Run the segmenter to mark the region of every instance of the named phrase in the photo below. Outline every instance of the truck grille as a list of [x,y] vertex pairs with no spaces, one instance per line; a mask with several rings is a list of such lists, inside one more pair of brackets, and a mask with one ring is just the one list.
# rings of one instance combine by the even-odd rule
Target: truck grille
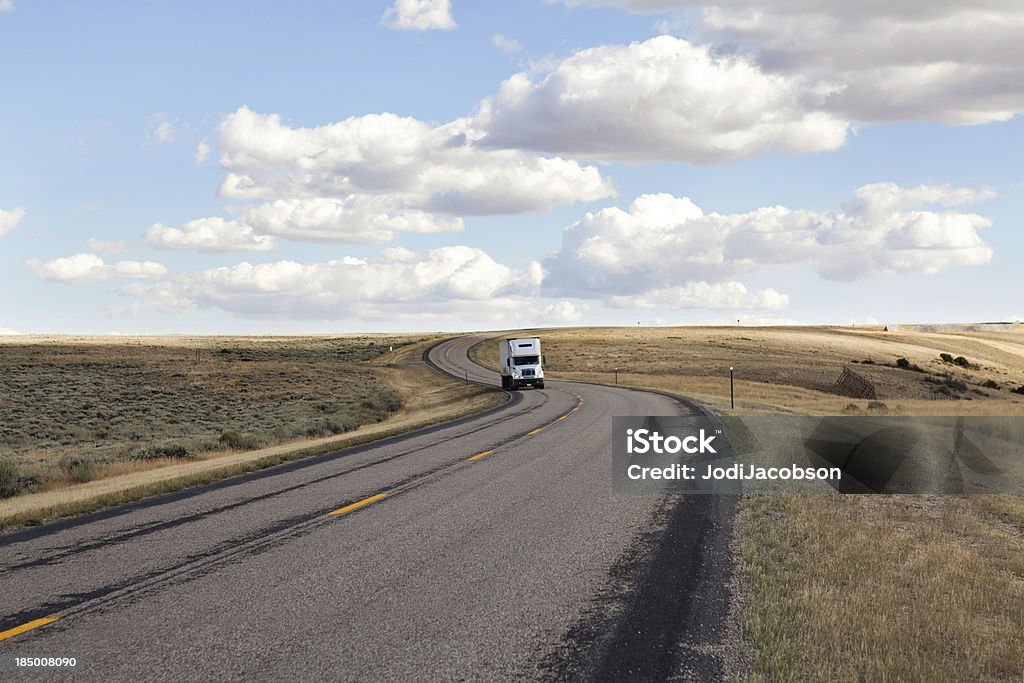
[[535,371],[531,369],[524,369],[522,372],[523,377],[531,377],[535,376]]

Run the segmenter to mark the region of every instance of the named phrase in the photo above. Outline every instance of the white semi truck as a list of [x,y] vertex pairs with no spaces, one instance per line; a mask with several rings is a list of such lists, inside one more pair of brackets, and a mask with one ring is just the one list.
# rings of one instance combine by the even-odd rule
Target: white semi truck
[[540,338],[521,338],[519,339],[506,339],[500,342],[500,355],[502,388],[515,390],[525,386],[532,386],[540,389],[544,389],[543,357],[541,353]]

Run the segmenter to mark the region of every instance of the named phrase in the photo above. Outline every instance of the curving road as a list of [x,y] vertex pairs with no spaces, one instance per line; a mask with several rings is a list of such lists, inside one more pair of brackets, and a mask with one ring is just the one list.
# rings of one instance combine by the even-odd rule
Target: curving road
[[[0,536],[0,656],[77,656],[76,677],[86,680],[371,679],[464,680],[523,679],[715,679],[724,675],[733,652],[727,627],[733,566],[730,549],[735,500],[724,496],[615,496],[611,489],[611,416],[684,414],[696,408],[662,395],[594,385],[549,381],[545,390],[516,392],[508,403],[481,415],[125,506]],[[450,339],[427,352],[430,364],[457,377],[497,386],[497,374],[471,363],[466,352],[482,335]]]

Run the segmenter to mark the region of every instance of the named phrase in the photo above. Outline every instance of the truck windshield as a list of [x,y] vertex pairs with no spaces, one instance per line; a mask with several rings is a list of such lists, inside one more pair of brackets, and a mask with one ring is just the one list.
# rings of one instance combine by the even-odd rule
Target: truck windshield
[[515,366],[530,365],[535,365],[539,364],[539,356],[533,355],[531,356],[518,356],[513,358],[513,362]]

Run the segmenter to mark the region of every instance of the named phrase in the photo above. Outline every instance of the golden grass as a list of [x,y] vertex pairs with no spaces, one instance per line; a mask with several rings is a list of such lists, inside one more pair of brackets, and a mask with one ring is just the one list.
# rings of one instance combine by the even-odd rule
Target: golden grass
[[324,453],[390,436],[494,407],[507,399],[503,393],[474,385],[466,386],[461,382],[435,372],[419,359],[428,341],[406,346],[378,357],[366,364],[367,369],[391,384],[403,398],[403,407],[384,421],[364,426],[342,435],[304,439],[251,451],[203,452],[196,460],[183,461],[171,459],[118,462],[102,466],[97,479],[86,483],[54,485],[51,489],[0,501],[0,528],[39,523],[48,519],[85,512],[191,486],[301,458]]
[[[932,496],[840,496],[784,494],[744,497],[738,523],[741,571],[747,591],[744,636],[752,658],[748,679],[760,681],[814,680],[1024,681],[1024,495]],[[867,402],[831,394],[831,385],[846,366],[874,380],[885,413],[905,415],[1024,415],[1024,397],[1009,392],[1024,383],[1024,332],[886,332],[879,328],[589,328],[527,331],[506,336],[541,336],[551,378],[613,384],[616,366],[620,385],[655,389],[690,397],[717,411],[735,414],[848,414],[850,403],[866,413]],[[958,400],[949,400],[924,379],[948,374],[968,385]],[[489,340],[474,347],[470,353],[483,365],[498,368],[498,342]],[[736,367],[737,410],[729,410],[728,366]],[[939,353],[966,356],[973,367],[963,368],[941,361]],[[898,357],[923,368],[924,373],[892,367]],[[998,390],[984,386],[988,378],[998,383]]]
[[[752,680],[795,680],[1020,681],[1024,673],[1024,524],[1019,496],[952,497],[904,496],[806,496],[786,495],[746,497],[740,516],[742,566],[750,591],[745,618],[746,637],[753,649]],[[1008,504],[1016,511],[1005,516],[991,510]]]
[[[524,331],[516,334],[541,336],[546,361],[546,374],[552,378],[613,384],[617,366],[619,385],[655,389],[688,396],[715,410],[729,410],[729,367],[735,367],[736,414],[782,414],[823,415],[865,410],[868,402],[837,395],[832,387],[845,366],[875,382],[878,400],[886,404],[885,413],[897,415],[1024,415],[1024,396],[1010,392],[1024,384],[1024,332],[988,333],[890,333],[878,328],[635,328],[578,328]],[[474,346],[472,355],[487,367],[497,368],[498,343],[492,340]],[[940,394],[945,377],[965,383],[967,390]],[[940,353],[967,357],[972,367],[965,368],[941,361]],[[923,372],[899,369],[893,366],[900,357],[921,368]],[[988,379],[999,385],[995,389],[985,386]]]

